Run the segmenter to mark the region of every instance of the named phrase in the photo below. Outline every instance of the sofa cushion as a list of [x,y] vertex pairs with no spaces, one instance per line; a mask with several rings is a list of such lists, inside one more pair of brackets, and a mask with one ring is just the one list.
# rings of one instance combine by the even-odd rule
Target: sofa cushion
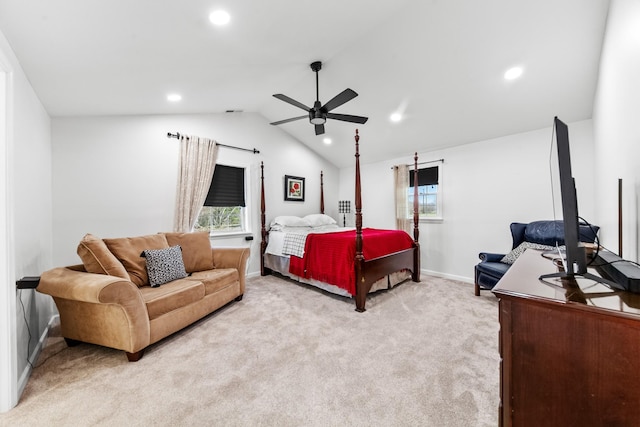
[[140,287],[140,292],[147,308],[149,319],[152,320],[162,315],[200,300],[204,297],[205,291],[203,283],[199,281],[186,279],[178,279],[158,287],[144,286]]
[[110,275],[123,278],[129,280],[129,275],[122,264],[110,251],[104,242],[100,239],[93,235],[88,233],[83,238],[80,242],[77,248],[77,252],[83,263],[85,270],[90,273]]
[[215,268],[213,260],[211,244],[209,238],[209,232],[197,232],[193,233],[164,233],[166,237],[169,246],[180,245],[182,249],[182,254],[186,272],[189,273],[208,270]]
[[239,280],[239,274],[237,269],[233,268],[221,268],[217,269],[193,273],[189,277],[189,279],[197,280],[203,282],[205,287],[205,294],[209,295],[218,291],[219,290],[231,285]]
[[143,286],[149,284],[146,268],[146,259],[140,256],[144,250],[155,249],[161,249],[169,247],[166,237],[162,234],[150,235],[135,237],[103,239],[109,249],[123,265],[129,275],[130,280],[135,284],[139,286]]
[[181,279],[187,276],[182,256],[182,250],[180,246],[173,246],[163,249],[152,249],[144,250],[141,255],[146,259],[146,266],[150,287],[156,287],[177,279]]

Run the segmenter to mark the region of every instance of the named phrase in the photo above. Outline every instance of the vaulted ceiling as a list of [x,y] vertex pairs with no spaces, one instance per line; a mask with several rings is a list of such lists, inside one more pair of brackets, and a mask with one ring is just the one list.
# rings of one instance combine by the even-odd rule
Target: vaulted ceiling
[[[364,126],[329,119],[325,135],[316,136],[308,119],[284,124],[278,127],[339,167],[352,165],[354,129],[359,128],[362,138],[363,163],[377,161],[551,126],[555,114],[567,122],[591,118],[609,0],[399,0],[375,2],[368,0],[236,0],[224,2],[216,0],[59,0],[0,0],[0,29],[7,38],[38,96],[51,116],[212,113],[236,110],[261,113],[266,123],[301,115],[305,112],[272,96],[280,92],[311,107],[316,96],[315,77],[308,64],[319,59],[324,64],[319,76],[319,96],[322,104],[348,87],[360,95],[332,112],[370,117]],[[207,17],[215,9],[226,9],[232,17],[229,25],[215,28]],[[520,65],[524,72],[519,79],[508,81],[502,77],[507,69]],[[166,95],[175,92],[182,94],[180,103],[167,102]],[[395,112],[403,113],[402,120],[394,124],[388,117]],[[323,143],[324,136],[332,139],[330,146]]]

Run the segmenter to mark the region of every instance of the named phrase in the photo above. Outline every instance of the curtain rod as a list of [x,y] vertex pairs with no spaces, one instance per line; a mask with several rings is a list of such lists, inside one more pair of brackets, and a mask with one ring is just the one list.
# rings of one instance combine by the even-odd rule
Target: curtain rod
[[[234,149],[239,150],[252,152],[259,155],[260,151],[254,148],[250,149],[223,144],[216,142],[216,145],[222,147]],[[167,135],[168,138],[173,138],[178,139],[182,136],[181,135],[178,131],[174,134],[168,132]],[[186,138],[189,139],[188,135]]]
[[[420,165],[439,162],[444,163],[444,158],[443,158],[435,160],[419,162],[416,164]],[[405,166],[409,166],[413,167],[415,165],[413,164],[408,164]],[[392,169],[395,167],[393,166],[390,168]]]

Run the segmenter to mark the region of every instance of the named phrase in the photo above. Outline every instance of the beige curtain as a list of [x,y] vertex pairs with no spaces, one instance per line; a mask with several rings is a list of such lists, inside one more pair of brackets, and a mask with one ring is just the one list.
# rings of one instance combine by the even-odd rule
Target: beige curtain
[[195,136],[189,136],[181,135],[180,140],[180,160],[174,220],[174,232],[190,232],[195,224],[209,189],[217,160],[218,148],[216,141]]
[[412,221],[407,217],[408,213],[408,202],[407,191],[409,187],[409,169],[407,165],[396,165],[394,168],[395,203],[396,211],[396,228],[399,230],[403,230],[410,234],[412,231]]

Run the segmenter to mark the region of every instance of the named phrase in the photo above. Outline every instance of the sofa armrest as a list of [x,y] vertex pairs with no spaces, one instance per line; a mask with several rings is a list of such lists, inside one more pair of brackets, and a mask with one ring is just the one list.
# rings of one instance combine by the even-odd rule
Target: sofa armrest
[[60,314],[62,335],[66,338],[97,344],[124,350],[131,353],[139,351],[149,345],[150,335],[150,325],[147,309],[137,285],[125,279],[107,275],[96,274],[60,267],[43,273],[37,290],[53,297]]
[[479,255],[480,260],[484,262],[500,262],[501,260],[505,255],[505,254],[490,253],[482,252]]
[[[139,296],[139,292],[136,286],[131,282],[125,279],[113,276],[78,271],[65,267],[60,267],[47,271],[42,274],[40,283],[37,289],[38,291],[55,297],[93,303],[110,303],[117,302],[118,295],[124,292],[129,294],[128,297],[136,299],[135,295]],[[120,292],[113,293],[114,286],[120,288]]]
[[240,247],[236,248],[212,248],[212,252],[215,268],[234,268],[238,269],[241,292],[241,294],[244,294],[245,287],[246,267],[247,262],[250,252],[250,247]]

